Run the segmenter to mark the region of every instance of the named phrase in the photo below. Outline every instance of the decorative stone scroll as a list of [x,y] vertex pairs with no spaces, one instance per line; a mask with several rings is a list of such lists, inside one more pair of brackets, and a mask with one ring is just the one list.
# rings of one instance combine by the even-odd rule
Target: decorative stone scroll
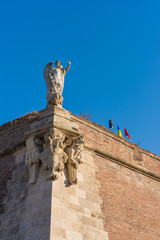
[[27,153],[26,156],[26,165],[28,166],[29,170],[29,183],[33,183],[32,184],[36,182],[38,174],[38,170],[40,162],[39,157],[41,141],[39,138],[35,138],[33,135],[32,137],[28,138],[26,142]]
[[63,68],[60,61],[59,60],[55,62],[56,67],[54,69],[52,66],[53,62],[50,62],[45,66],[44,71],[44,76],[47,87],[47,97],[46,95],[47,101],[47,107],[49,107],[53,105],[56,105],[61,106],[63,101],[62,92],[63,92],[64,82],[64,76],[65,76],[67,71],[69,70],[71,63],[69,60],[67,68]]
[[78,136],[80,137],[75,137],[69,138],[66,142],[66,150],[65,150],[68,156],[67,166],[69,179],[70,184],[77,184],[77,174],[78,164],[84,163],[82,161],[82,160],[83,142],[84,144],[83,137],[84,136]]
[[55,180],[59,178],[59,174],[64,168],[64,163],[68,162],[67,161],[68,156],[67,155],[64,151],[63,149],[64,149],[66,145],[63,143],[65,139],[65,135],[59,130],[55,128],[51,128],[44,136],[44,139],[45,143],[43,144],[44,148],[44,150],[39,154],[39,158],[41,161],[43,169],[49,171],[50,175],[49,174],[48,180],[52,179]]

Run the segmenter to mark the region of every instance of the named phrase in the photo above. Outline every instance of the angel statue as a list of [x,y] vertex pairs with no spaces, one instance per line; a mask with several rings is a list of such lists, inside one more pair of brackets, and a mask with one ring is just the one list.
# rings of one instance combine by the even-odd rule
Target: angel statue
[[44,71],[44,76],[47,87],[47,97],[46,95],[47,101],[47,107],[49,107],[53,105],[57,105],[61,106],[63,101],[62,92],[63,92],[64,82],[64,77],[66,74],[66,73],[70,68],[71,63],[69,60],[67,68],[63,68],[60,61],[58,59],[55,63],[56,67],[52,67],[53,62],[50,62],[45,66]]

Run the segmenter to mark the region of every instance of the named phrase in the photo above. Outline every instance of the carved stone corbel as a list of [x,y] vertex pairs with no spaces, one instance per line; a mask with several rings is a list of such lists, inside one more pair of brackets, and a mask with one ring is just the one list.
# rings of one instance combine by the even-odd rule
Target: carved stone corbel
[[48,180],[52,180],[51,179],[55,180],[59,178],[59,174],[64,168],[64,163],[68,162],[67,161],[68,156],[67,155],[64,151],[64,149],[66,145],[63,143],[65,139],[65,135],[59,130],[55,128],[50,128],[44,136],[44,141],[45,143],[43,144],[44,150],[39,154],[39,158],[41,161],[43,169],[48,171],[50,175],[49,174]]
[[70,184],[77,184],[77,173],[78,165],[82,163],[83,140],[83,136],[73,137],[67,139],[65,144],[65,135],[59,130],[55,128],[50,128],[44,135],[39,138],[34,136],[29,137],[26,142],[27,153],[26,154],[26,164],[29,169],[29,182],[33,184],[37,179],[40,164],[44,170],[48,171],[49,174],[47,178],[49,180],[55,180],[59,178],[61,172],[63,171],[65,163],[67,163],[67,170]]
[[67,165],[69,180],[70,184],[77,184],[77,172],[78,164],[84,163],[82,161],[82,153],[84,140],[83,142],[83,136],[79,136],[77,137],[73,137],[69,138],[66,142],[66,148],[65,150],[68,156]]
[[28,167],[29,171],[29,183],[33,183],[32,184],[36,182],[38,174],[38,170],[40,162],[39,157],[41,141],[39,138],[35,138],[34,136],[30,137],[26,140],[27,155],[26,153],[26,160],[25,162]]

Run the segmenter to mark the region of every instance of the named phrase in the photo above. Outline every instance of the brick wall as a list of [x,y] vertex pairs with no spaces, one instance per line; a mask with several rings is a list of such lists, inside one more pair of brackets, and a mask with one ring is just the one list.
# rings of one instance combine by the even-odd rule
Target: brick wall
[[9,152],[12,152],[16,150],[14,149],[24,144],[25,144],[26,138],[26,133],[29,128],[30,128],[30,124],[38,118],[38,113],[34,112],[33,113],[26,115],[23,117],[16,119],[1,126],[0,127],[0,155],[3,155]]
[[[144,150],[124,139],[122,139],[106,129],[102,127],[83,119],[77,118],[80,130],[81,130],[85,140],[85,146],[93,152],[94,158],[94,163],[97,167],[96,178],[100,182],[99,195],[102,199],[102,203],[101,206],[104,218],[104,229],[108,232],[109,240],[160,240],[160,157],[159,157],[152,153]],[[154,178],[154,174],[157,174],[156,178]]]
[[103,201],[102,208],[105,217],[104,220],[104,225],[108,232],[110,240],[115,240],[119,239],[128,240],[159,240],[160,238],[160,183],[141,174],[108,160],[101,157],[95,156],[95,163],[98,167],[98,171],[96,175],[101,184],[99,191],[100,197],[101,195]]

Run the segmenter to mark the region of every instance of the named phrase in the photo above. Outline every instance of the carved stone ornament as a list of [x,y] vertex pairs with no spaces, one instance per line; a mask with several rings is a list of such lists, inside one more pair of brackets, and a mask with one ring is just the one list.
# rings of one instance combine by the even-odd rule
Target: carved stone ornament
[[64,168],[64,163],[68,162],[67,161],[68,156],[67,155],[64,151],[64,149],[66,145],[63,143],[65,139],[65,135],[59,130],[55,128],[51,128],[44,136],[44,139],[45,143],[43,144],[44,150],[39,154],[39,158],[41,161],[43,169],[49,171],[49,175],[48,180],[52,179],[55,180],[59,178],[59,174]]
[[44,71],[44,76],[47,87],[47,97],[46,95],[47,101],[47,107],[49,107],[53,105],[57,105],[61,106],[63,101],[62,92],[63,92],[64,82],[64,76],[65,76],[67,71],[69,70],[71,63],[69,60],[67,68],[63,68],[60,61],[59,60],[55,62],[56,67],[53,68],[52,66],[53,62],[50,62],[45,66]]
[[27,153],[26,156],[26,165],[28,166],[29,170],[29,183],[35,183],[37,179],[38,174],[38,170],[40,162],[39,157],[41,141],[39,138],[35,138],[33,135],[32,137],[28,138],[26,142]]
[[41,133],[41,138],[33,136],[29,137],[26,142],[27,153],[26,154],[26,164],[29,170],[29,182],[33,184],[37,179],[39,168],[41,165],[43,169],[48,172],[47,180],[55,180],[59,178],[61,173],[64,169],[65,163],[67,163],[66,165],[70,184],[77,184],[77,173],[78,165],[82,163],[82,153],[84,140],[83,142],[83,136],[73,137],[69,138],[65,141],[65,135],[59,130],[55,128],[50,128],[43,136]]
[[84,163],[82,161],[82,160],[83,142],[84,144],[83,137],[84,136],[78,136],[80,137],[75,137],[69,138],[66,142],[66,148],[65,150],[68,156],[67,167],[68,171],[68,175],[70,184],[77,184],[77,172],[78,164]]

